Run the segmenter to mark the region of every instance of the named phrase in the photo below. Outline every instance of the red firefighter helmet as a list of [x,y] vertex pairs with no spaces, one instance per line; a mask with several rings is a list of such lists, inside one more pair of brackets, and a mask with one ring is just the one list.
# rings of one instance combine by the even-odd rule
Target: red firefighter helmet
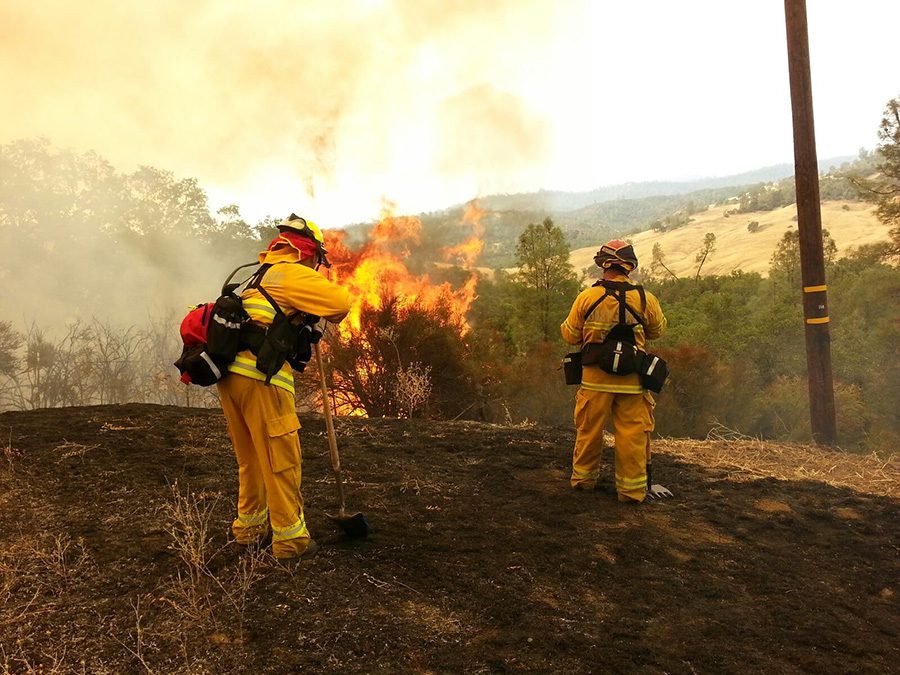
[[629,273],[638,267],[638,261],[632,245],[621,240],[616,239],[608,242],[602,246],[595,256],[594,260],[597,266],[605,270],[613,266],[617,266]]

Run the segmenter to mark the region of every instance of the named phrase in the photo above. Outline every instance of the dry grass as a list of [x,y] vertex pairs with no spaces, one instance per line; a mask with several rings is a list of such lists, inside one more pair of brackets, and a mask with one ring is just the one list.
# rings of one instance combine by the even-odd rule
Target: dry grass
[[176,484],[172,488],[172,499],[165,509],[168,519],[167,530],[173,541],[172,547],[179,557],[182,564],[177,570],[163,598],[188,627],[198,628],[210,634],[220,635],[224,627],[232,628],[236,634],[233,641],[242,645],[245,641],[245,614],[252,587],[262,576],[262,570],[269,562],[270,554],[264,551],[248,551],[221,574],[211,570],[211,562],[225,552],[226,548],[215,548],[211,534],[218,497],[210,493],[181,492]]
[[[733,209],[734,205],[715,207],[691,217],[695,220],[688,225],[668,232],[646,231],[630,236],[645,273],[649,268],[654,244],[659,243],[665,255],[667,266],[680,277],[692,277],[696,272],[697,263],[693,260],[707,232],[716,233],[716,248],[703,267],[703,275],[728,274],[735,269],[767,275],[771,256],[785,231],[796,226],[796,207],[792,205],[771,211],[724,216],[725,209]],[[822,226],[827,229],[837,245],[839,257],[845,256],[853,247],[887,240],[889,227],[877,220],[872,205],[857,202],[829,201],[822,204]],[[570,253],[570,261],[577,271],[592,266],[597,245],[575,250]],[[761,224],[758,232],[750,233],[746,227],[752,220]]]
[[[0,675],[16,673],[95,673],[118,672],[223,672],[220,662],[226,655],[224,644],[243,650],[249,641],[246,629],[249,604],[255,597],[255,585],[275,563],[267,551],[248,551],[239,556],[212,531],[221,524],[221,514],[216,512],[218,497],[215,493],[183,491],[175,484],[170,502],[161,509],[176,557],[169,574],[158,587],[156,580],[136,597],[122,599],[131,605],[132,623],[109,622],[108,610],[85,599],[104,574],[82,540],[63,533],[25,534],[6,538],[0,552]],[[113,649],[91,655],[83,637],[78,634],[92,612],[104,627],[106,639],[114,641]],[[112,668],[104,660],[118,664]]]
[[713,430],[705,441],[685,439],[668,439],[655,442],[654,449],[708,467],[726,469],[738,480],[771,477],[782,480],[813,480],[837,487],[843,487],[870,494],[897,498],[900,493],[900,465],[895,454],[885,458],[874,453],[861,455],[795,443],[782,443],[749,438],[720,427]]
[[0,455],[2,455],[3,461],[4,464],[9,473],[14,473],[15,461],[20,458],[22,453],[12,445],[12,430],[10,427],[9,435],[5,444],[0,449]]
[[96,572],[94,561],[88,553],[82,540],[72,540],[67,534],[47,534],[41,537],[21,536],[8,542],[0,552],[0,635],[7,637],[7,642],[0,641],[0,673],[60,673],[79,672],[67,657],[70,645],[63,639],[42,644],[40,637],[34,635],[33,625],[49,616],[61,616],[68,604],[69,596],[78,594],[82,584]]

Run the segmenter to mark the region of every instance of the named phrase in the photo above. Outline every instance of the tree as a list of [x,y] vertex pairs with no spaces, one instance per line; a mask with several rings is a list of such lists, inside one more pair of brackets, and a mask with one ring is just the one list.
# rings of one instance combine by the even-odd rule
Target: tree
[[[790,286],[796,286],[800,279],[799,273],[800,263],[799,230],[789,229],[783,235],[770,260],[770,276],[774,279],[780,278],[786,280]],[[834,262],[837,254],[837,246],[827,229],[822,229],[824,262],[829,265]]]
[[448,318],[451,314],[447,307],[440,306],[429,308],[420,303],[404,306],[397,297],[383,296],[378,307],[365,305],[360,314],[360,331],[352,335],[332,334],[327,339],[331,354],[332,391],[341,412],[350,413],[364,412],[369,416],[411,417],[414,413],[436,418],[448,419],[469,414],[474,410],[475,397],[469,370],[470,357],[467,339]]
[[702,267],[709,255],[714,252],[716,244],[716,238],[713,232],[706,233],[700,250],[696,255],[695,260],[698,264],[698,266],[695,279],[699,279]]
[[124,177],[124,186],[128,201],[123,216],[123,229],[140,235],[162,235],[176,233],[181,236],[197,233],[201,236],[216,228],[215,223],[209,212],[207,196],[195,178],[176,179],[173,173],[147,166],[142,166]]
[[18,368],[18,360],[16,353],[23,343],[23,338],[21,334],[14,330],[11,323],[7,321],[0,321],[0,374],[8,376],[13,376]]
[[[865,157],[860,153],[861,169],[850,176],[851,181],[862,194],[864,198],[874,200],[876,207],[876,216],[886,224],[893,226],[889,231],[889,242],[882,244],[869,245],[865,247],[864,255],[877,260],[900,260],[900,96],[888,102],[878,130],[879,144],[877,152]],[[871,166],[873,158],[880,158],[878,162]],[[864,178],[860,175],[870,175],[873,171],[875,176]]]
[[900,96],[888,102],[878,133],[880,142],[879,147],[883,160],[878,166],[880,175],[877,181],[877,206],[876,213],[883,222],[893,226],[890,232],[890,241],[885,257],[896,259],[900,258]]
[[653,245],[650,268],[651,272],[654,276],[659,274],[659,270],[663,270],[669,274],[673,279],[677,280],[678,278],[676,274],[669,269],[665,263],[665,256],[660,244],[658,242]]
[[569,248],[563,231],[547,217],[540,225],[530,223],[520,237],[516,249],[516,263],[519,269],[515,279],[523,291],[519,300],[520,318],[525,321],[533,335],[540,340],[549,341],[558,337],[558,327],[579,287],[579,280],[569,260]]

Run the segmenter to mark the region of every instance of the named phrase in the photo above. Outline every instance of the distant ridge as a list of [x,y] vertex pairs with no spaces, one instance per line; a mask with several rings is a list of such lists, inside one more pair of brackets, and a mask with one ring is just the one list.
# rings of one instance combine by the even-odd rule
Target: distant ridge
[[[574,192],[543,190],[536,192],[485,196],[479,199],[479,204],[484,208],[495,211],[509,210],[563,212],[577,210],[593,204],[612,200],[633,199],[667,195],[682,195],[701,190],[769,182],[793,176],[793,164],[784,163],[726,176],[701,178],[688,181],[662,181],[632,182],[600,187],[586,192]],[[818,165],[821,173],[857,158],[852,156],[841,156],[819,160]]]

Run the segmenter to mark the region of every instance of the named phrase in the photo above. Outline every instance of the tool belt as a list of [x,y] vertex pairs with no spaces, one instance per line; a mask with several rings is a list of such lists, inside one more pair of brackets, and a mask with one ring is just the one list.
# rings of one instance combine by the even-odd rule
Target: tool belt
[[632,374],[638,371],[644,353],[638,350],[635,344],[635,338],[632,327],[624,324],[618,324],[612,328],[602,343],[588,343],[583,346],[581,354],[582,365],[597,365],[606,373],[623,376]]
[[[637,373],[642,387],[659,394],[668,378],[669,371],[666,361],[657,355],[639,350],[625,340],[608,340],[602,343],[590,343],[585,345],[581,353],[567,355],[567,357],[580,357],[578,372],[580,384],[581,366],[588,365],[597,365],[606,373],[622,376]],[[569,374],[567,370],[566,380],[569,385]]]

